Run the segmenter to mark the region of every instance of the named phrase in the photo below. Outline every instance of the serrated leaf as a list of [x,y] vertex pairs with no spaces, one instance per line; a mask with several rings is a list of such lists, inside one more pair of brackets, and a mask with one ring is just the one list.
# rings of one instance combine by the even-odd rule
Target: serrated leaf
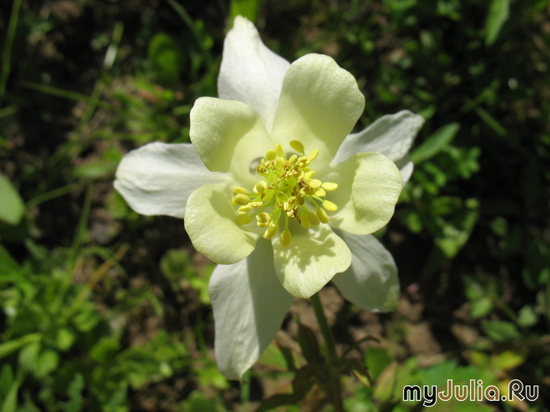
[[272,396],[262,403],[257,412],[265,412],[281,406],[294,405],[300,402],[307,394],[314,384],[316,379],[322,377],[324,369],[316,365],[308,364],[297,371],[292,384],[293,386],[293,394],[277,394]]
[[460,128],[459,123],[452,123],[442,127],[436,131],[429,137],[417,148],[411,153],[411,159],[416,164],[424,161],[434,156],[443,149],[453,140]]
[[320,351],[320,347],[316,337],[312,330],[303,324],[299,323],[299,327],[298,342],[302,350],[302,353],[306,359],[309,364],[315,364],[323,362],[323,358]]
[[485,43],[489,46],[493,44],[497,39],[502,27],[509,17],[510,1],[508,0],[492,0],[491,4],[490,4],[485,26]]
[[0,220],[1,220],[11,225],[17,225],[21,220],[24,213],[24,203],[18,192],[9,180],[4,176],[0,174]]

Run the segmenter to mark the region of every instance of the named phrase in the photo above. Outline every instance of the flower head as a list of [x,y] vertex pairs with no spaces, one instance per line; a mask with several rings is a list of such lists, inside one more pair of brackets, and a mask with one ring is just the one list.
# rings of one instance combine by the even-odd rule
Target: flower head
[[370,234],[385,225],[391,217],[402,186],[412,171],[412,164],[406,154],[422,122],[420,117],[407,111],[384,117],[359,134],[349,134],[363,111],[364,99],[352,74],[339,67],[329,56],[309,54],[290,64],[264,47],[254,26],[244,18],[237,17],[233,28],[227,35],[218,84],[220,99],[204,97],[197,100],[191,112],[191,145],[170,145],[154,143],[127,154],[118,168],[115,186],[135,210],[144,214],[165,214],[184,218],[186,229],[195,248],[218,264],[212,276],[210,287],[216,325],[216,353],[220,369],[228,378],[239,378],[255,361],[273,338],[294,297],[309,298],[332,279],[346,298],[366,309],[389,310],[395,306],[399,289],[394,264],[390,254]]

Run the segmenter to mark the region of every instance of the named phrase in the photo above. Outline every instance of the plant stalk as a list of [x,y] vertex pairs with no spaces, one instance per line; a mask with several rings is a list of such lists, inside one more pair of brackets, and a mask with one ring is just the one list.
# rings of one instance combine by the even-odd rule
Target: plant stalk
[[311,296],[311,300],[318,323],[326,345],[326,354],[329,371],[331,394],[333,404],[336,412],[344,412],[343,405],[341,384],[339,371],[337,367],[337,362],[338,360],[334,336],[328,324],[320,298],[318,294]]

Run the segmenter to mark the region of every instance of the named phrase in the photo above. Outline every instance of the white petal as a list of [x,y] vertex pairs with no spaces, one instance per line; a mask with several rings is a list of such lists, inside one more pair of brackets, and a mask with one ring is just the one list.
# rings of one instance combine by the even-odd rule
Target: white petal
[[261,239],[258,243],[256,250],[247,258],[233,265],[218,265],[212,275],[209,286],[209,290],[213,306],[215,325],[215,351],[219,369],[228,379],[241,379],[245,371],[251,367],[274,338],[294,298],[282,286],[274,273],[272,248],[268,241]]
[[232,191],[232,184],[223,183],[214,185],[204,185],[192,193],[188,200],[184,218],[185,228],[195,248],[212,261],[222,264],[233,264],[245,258],[253,251],[259,235],[256,225],[252,224],[241,226],[236,225],[236,209],[231,203]]
[[251,168],[251,164],[257,159],[265,156],[266,151],[275,147],[268,135],[263,121],[258,112],[251,107],[240,102],[207,97],[202,97],[195,102],[190,115],[191,122],[190,137],[195,148],[209,170],[230,173],[236,181],[247,187],[255,184],[259,179],[255,168]]
[[409,155],[407,155],[402,158],[396,161],[395,163],[398,168],[400,171],[402,177],[403,185],[404,187],[406,184],[409,180],[412,174],[414,169],[414,165]]
[[350,73],[339,67],[333,59],[327,56],[315,54],[309,54],[293,62],[286,73],[274,123],[272,135],[273,140],[280,142],[285,150],[290,148],[284,144],[296,139],[304,144],[306,153],[319,148],[319,153],[313,168],[321,168],[333,159],[341,143],[353,128],[364,109],[364,97],[359,90],[355,79]]
[[[406,110],[390,115],[386,115],[377,120],[364,130],[358,133],[349,135],[344,141],[340,147],[332,163],[336,164],[344,161],[356,153],[369,152],[380,152],[391,160],[397,163],[406,156],[417,134],[424,122],[423,117]],[[408,180],[407,174],[413,170],[405,170],[400,168],[402,173],[404,182]],[[407,162],[403,162],[402,167],[407,166]]]
[[190,194],[199,187],[205,184],[220,182],[228,179],[225,175],[210,172],[204,165],[194,148],[189,144],[168,144],[158,142],[149,144],[125,154],[117,169],[114,185],[116,189],[136,212],[146,215],[167,215],[179,218],[183,217],[186,203]]
[[302,298],[308,298],[317,292],[338,273],[345,271],[351,263],[351,253],[345,242],[330,229],[326,223],[306,230],[295,224],[291,229],[292,237],[289,247],[283,247],[278,237],[273,238],[273,246],[275,269],[280,281],[285,289],[294,296]]
[[350,267],[346,272],[336,275],[333,280],[345,298],[361,308],[370,311],[391,311],[397,307],[400,290],[396,266],[392,256],[373,235],[363,236],[354,235],[338,231],[338,233],[348,245],[353,255],[353,259]]
[[380,153],[371,152],[367,153],[360,153],[337,165],[332,167],[332,171],[325,176],[319,174],[320,180],[338,183],[338,188],[327,195],[327,199],[339,206],[337,211],[329,214],[329,223],[331,227],[359,235],[365,235],[370,234],[386,225],[393,215],[395,206],[402,188],[401,176],[395,164]]
[[268,130],[271,130],[285,73],[289,66],[289,62],[274,53],[263,44],[257,30],[251,22],[238,15],[235,19],[233,28],[229,31],[225,39],[222,62],[218,79],[218,95],[223,99],[240,101],[249,105],[258,111],[263,118]]

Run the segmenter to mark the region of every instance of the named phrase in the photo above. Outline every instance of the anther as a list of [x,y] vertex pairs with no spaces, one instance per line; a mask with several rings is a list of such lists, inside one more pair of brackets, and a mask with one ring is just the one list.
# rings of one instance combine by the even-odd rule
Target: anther
[[239,186],[235,186],[237,187],[234,187],[232,192],[235,196],[239,194],[243,194],[246,195],[249,193],[245,188]]
[[263,236],[264,239],[269,239],[273,237],[278,231],[279,227],[278,224],[272,221],[267,228],[264,233]]
[[321,186],[324,190],[329,191],[333,191],[337,189],[338,188],[338,184],[337,183],[327,182],[323,182]]
[[338,210],[338,206],[334,203],[330,201],[326,200],[322,203],[323,208],[328,211],[333,212]]
[[252,221],[252,217],[250,215],[246,214],[247,215],[239,215],[236,220],[237,225],[241,226],[249,223]]
[[304,147],[302,143],[296,140],[293,140],[289,142],[289,144],[290,146],[299,153],[302,154],[304,153]]
[[250,200],[249,196],[248,195],[239,193],[234,198],[236,203],[241,205],[245,205],[249,204]]
[[320,222],[324,223],[328,223],[329,219],[329,218],[325,210],[321,208],[318,208],[316,212],[317,217],[319,218]]
[[292,236],[289,230],[285,230],[281,233],[280,238],[281,245],[284,247],[288,247],[290,245]]

